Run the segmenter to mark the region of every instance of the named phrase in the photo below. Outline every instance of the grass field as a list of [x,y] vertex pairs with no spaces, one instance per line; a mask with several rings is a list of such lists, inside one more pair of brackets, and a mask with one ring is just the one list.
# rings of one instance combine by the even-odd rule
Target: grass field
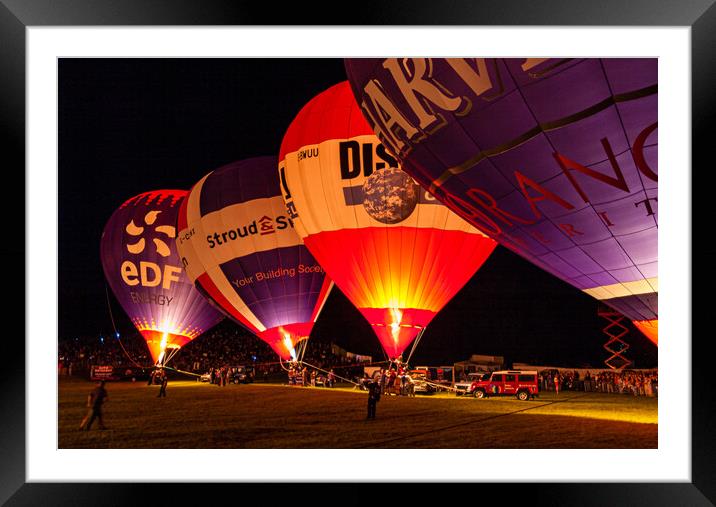
[[88,381],[60,378],[58,448],[657,448],[657,399],[624,395],[565,392],[556,397],[553,392],[542,393],[537,400],[522,402],[510,397],[479,400],[444,394],[411,398],[383,396],[378,404],[376,421],[365,421],[367,393],[346,388],[329,389],[292,387],[273,384],[231,385],[224,387],[188,381],[176,381],[169,384],[166,398],[156,398],[159,388],[141,383],[108,383],[109,400],[104,409],[106,431],[98,431],[96,423],[90,432],[78,431],[79,424],[86,412],[86,397],[95,384]]

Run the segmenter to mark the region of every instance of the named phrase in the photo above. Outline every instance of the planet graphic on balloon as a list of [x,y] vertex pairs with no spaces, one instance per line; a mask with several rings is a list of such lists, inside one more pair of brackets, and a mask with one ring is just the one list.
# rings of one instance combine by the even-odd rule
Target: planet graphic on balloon
[[376,220],[385,224],[393,224],[401,222],[410,216],[415,209],[418,202],[420,187],[409,175],[398,168],[390,167],[372,173],[366,180],[363,185],[364,200],[363,205],[367,213]]

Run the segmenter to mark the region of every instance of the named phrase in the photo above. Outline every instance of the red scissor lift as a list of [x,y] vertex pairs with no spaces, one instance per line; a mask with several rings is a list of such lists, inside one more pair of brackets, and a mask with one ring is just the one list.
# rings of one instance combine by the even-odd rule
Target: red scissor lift
[[621,322],[626,318],[622,314],[608,307],[600,305],[598,309],[598,315],[608,321],[607,326],[603,328],[603,332],[610,339],[602,346],[612,355],[603,362],[612,370],[621,370],[627,366],[631,365],[633,362],[626,358],[625,354],[629,348],[629,344],[622,339],[630,330]]

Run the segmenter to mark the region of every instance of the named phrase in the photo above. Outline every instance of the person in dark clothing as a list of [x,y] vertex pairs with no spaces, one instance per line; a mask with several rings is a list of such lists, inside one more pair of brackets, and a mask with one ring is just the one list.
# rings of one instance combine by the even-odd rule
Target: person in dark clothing
[[98,419],[99,429],[104,431],[106,428],[103,421],[102,410],[102,404],[109,400],[105,385],[105,381],[100,381],[95,389],[88,395],[87,402],[88,413],[82,421],[79,429],[89,431],[95,419]]
[[380,398],[380,385],[373,379],[368,385],[368,410],[367,419],[375,419],[376,409],[376,405]]
[[166,389],[168,382],[168,378],[166,374],[163,370],[160,374],[160,390],[158,396],[159,397],[166,397]]
[[407,393],[408,375],[404,372],[402,372],[400,376],[400,395],[404,397]]

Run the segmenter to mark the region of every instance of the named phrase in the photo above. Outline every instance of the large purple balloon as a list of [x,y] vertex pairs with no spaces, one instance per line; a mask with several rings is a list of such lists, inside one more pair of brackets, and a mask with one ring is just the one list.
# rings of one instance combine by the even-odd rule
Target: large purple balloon
[[657,228],[657,59],[465,59],[347,59],[346,67],[351,85],[364,114],[383,143],[399,158],[404,170],[466,220],[520,255],[637,321],[658,319]]
[[146,341],[154,361],[159,362],[166,358],[166,349],[178,349],[219,322],[224,317],[207,302],[186,275],[178,255],[175,243],[177,214],[180,206],[188,192],[180,190],[163,190],[140,194],[130,199],[114,212],[106,225],[101,238],[101,259],[106,279],[123,308]]

